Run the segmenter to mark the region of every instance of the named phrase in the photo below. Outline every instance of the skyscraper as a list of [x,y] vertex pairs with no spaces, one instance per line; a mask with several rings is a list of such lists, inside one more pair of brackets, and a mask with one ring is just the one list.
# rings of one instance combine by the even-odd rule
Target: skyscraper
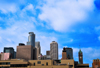
[[81,50],[81,48],[78,53],[79,59],[79,64],[83,64],[83,54]]
[[19,43],[19,46],[17,46],[16,58],[19,59],[31,60],[35,60],[36,58],[36,54],[35,41],[35,34],[33,32],[29,32],[28,40],[27,45],[23,44],[24,43]]
[[51,59],[56,60],[58,60],[58,43],[54,41],[53,40],[50,44],[50,53]]
[[65,48],[66,50],[68,60],[69,59],[73,59],[73,49],[71,48]]
[[35,42],[36,54],[37,60],[38,58],[38,57],[41,53],[41,51],[40,42]]
[[27,45],[33,45],[31,46],[35,47],[35,34],[33,32],[29,32],[28,40]]

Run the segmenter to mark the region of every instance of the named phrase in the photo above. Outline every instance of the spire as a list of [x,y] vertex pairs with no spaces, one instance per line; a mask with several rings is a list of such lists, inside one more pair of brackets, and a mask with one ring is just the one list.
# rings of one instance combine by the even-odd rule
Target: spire
[[82,53],[81,49],[80,48],[79,53]]
[[83,53],[82,52],[79,44],[79,53]]

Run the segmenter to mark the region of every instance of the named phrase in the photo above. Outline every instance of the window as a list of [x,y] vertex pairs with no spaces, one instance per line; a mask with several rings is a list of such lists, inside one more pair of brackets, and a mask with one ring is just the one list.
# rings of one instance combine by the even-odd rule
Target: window
[[73,65],[68,65],[71,67],[73,67]]
[[6,62],[3,62],[2,65],[6,65]]
[[41,65],[44,66],[44,64]]
[[6,49],[5,52],[8,53],[11,51],[8,49]]
[[48,65],[48,62],[46,62],[46,65]]
[[9,66],[11,67],[27,67],[27,64],[13,64],[11,65]]
[[11,63],[9,62],[5,63],[8,65]]
[[32,64],[35,66],[35,63]]
[[38,61],[37,64],[41,64],[41,61]]

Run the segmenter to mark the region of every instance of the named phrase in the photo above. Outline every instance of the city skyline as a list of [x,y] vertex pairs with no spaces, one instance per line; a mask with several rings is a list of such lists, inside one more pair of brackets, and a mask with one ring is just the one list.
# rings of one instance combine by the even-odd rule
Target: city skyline
[[[41,48],[41,52],[44,56],[45,55],[47,50],[50,50],[50,43],[53,41],[55,41],[59,43],[58,50],[59,58],[63,57],[62,56],[62,51],[63,47],[71,47],[73,50],[73,56],[75,61],[78,61],[78,54],[79,50],[81,47],[81,49],[83,53],[83,63],[89,63],[90,68],[92,65],[93,59],[97,59],[98,58],[100,59],[100,18],[100,1],[98,0],[61,0],[63,1],[57,0],[40,0],[42,1],[36,0],[16,0],[18,1],[10,0],[0,0],[0,52],[2,52],[4,47],[14,47],[14,48],[16,52],[16,47],[18,44],[19,43],[24,43],[26,44],[28,37],[28,32],[34,32],[36,35],[36,41],[40,41]],[[79,49],[79,44],[80,46],[80,48]]]

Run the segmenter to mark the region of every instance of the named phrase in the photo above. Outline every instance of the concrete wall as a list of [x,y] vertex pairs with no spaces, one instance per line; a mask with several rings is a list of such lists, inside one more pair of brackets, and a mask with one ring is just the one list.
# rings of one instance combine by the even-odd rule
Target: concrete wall
[[74,68],[74,60],[72,59],[68,60],[61,60],[61,64],[73,65],[73,67],[71,68]]
[[[35,62],[35,66],[42,66],[43,63],[45,67],[47,62],[49,67],[49,65],[53,65],[53,60],[30,60],[29,63],[30,61],[31,65],[34,65]],[[42,63],[38,64],[38,62],[39,61]]]

